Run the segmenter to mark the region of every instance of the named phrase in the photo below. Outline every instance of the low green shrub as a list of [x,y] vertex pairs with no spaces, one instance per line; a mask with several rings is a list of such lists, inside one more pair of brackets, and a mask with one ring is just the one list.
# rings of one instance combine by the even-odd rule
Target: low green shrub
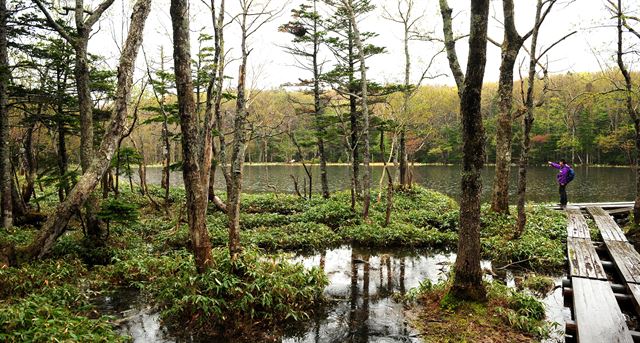
[[359,222],[360,218],[359,213],[350,208],[350,202],[344,202],[340,201],[340,197],[334,197],[327,200],[317,200],[312,204],[302,213],[296,217],[296,221],[307,222],[313,222],[327,225],[332,228],[334,228]]
[[305,206],[305,200],[297,196],[286,194],[264,193],[258,194],[243,194],[241,201],[241,211],[248,213],[265,213],[290,214],[302,211]]
[[276,227],[261,227],[251,231],[241,232],[241,240],[269,250],[278,250],[282,249],[289,250],[308,250],[324,248],[337,245],[341,242],[341,237],[324,224],[296,222],[284,226]]
[[505,215],[492,213],[487,206],[483,206],[482,213],[482,221],[481,240],[483,256],[498,264],[515,264],[541,271],[554,271],[563,268],[565,256],[566,216],[561,212],[555,211],[539,206],[528,206],[527,213],[527,222],[523,233],[519,238],[514,239],[516,223],[514,208],[511,215]]
[[0,341],[7,342],[49,342],[53,341],[60,342],[126,342],[129,338],[120,336],[110,322],[111,318],[106,316],[101,316],[96,319],[91,319],[79,312],[88,310],[88,303],[83,292],[72,286],[67,285],[49,288],[46,292],[35,293],[8,303],[0,302],[1,309],[0,314]]
[[281,226],[286,225],[292,222],[295,217],[290,215],[285,215],[278,213],[264,213],[260,212],[262,213],[248,214],[242,213],[240,217],[240,227],[244,230],[251,230],[260,227],[270,227]]
[[245,249],[239,260],[234,263],[230,262],[228,250],[222,249],[212,249],[214,267],[202,274],[197,274],[192,255],[185,251],[178,251],[170,255],[154,257],[147,256],[117,263],[112,267],[112,275],[131,285],[144,289],[158,304],[161,310],[161,317],[170,324],[179,325],[195,334],[218,335],[224,332],[229,333],[235,329],[247,329],[246,325],[256,325],[267,331],[273,328],[276,323],[308,319],[317,306],[323,302],[323,290],[329,281],[320,269],[314,268],[307,270],[300,264],[292,264],[277,256],[269,258],[255,250]]
[[498,282],[489,283],[488,290],[488,297],[496,306],[495,311],[503,320],[511,326],[519,330],[533,335],[540,338],[548,337],[552,329],[551,324],[545,322],[545,308],[543,303],[530,294],[510,288]]
[[22,297],[35,292],[40,292],[50,288],[74,282],[79,278],[87,274],[87,270],[84,264],[78,259],[68,258],[70,259],[56,260],[51,259],[38,261],[23,265],[19,268],[0,268],[0,299],[5,299],[11,297]]
[[400,246],[423,247],[427,246],[438,247],[454,245],[457,240],[457,234],[450,232],[442,232],[434,228],[427,227],[423,228],[419,228],[413,225],[397,222],[391,224],[387,227],[374,224],[363,224],[345,227],[341,228],[340,233],[344,240],[363,246]]

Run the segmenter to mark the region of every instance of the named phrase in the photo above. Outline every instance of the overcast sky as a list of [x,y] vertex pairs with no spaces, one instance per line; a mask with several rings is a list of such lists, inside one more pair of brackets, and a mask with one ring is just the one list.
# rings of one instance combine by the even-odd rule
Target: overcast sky
[[[601,70],[596,55],[605,63],[610,63],[615,45],[616,30],[608,16],[602,0],[577,0],[562,2],[556,5],[544,24],[539,39],[539,46],[543,49],[573,30],[578,32],[557,46],[548,54],[550,71],[556,73],[591,71]],[[277,26],[290,20],[290,9],[299,6],[302,0],[272,0],[272,8],[284,8],[280,16],[263,27],[249,40],[254,52],[249,57],[250,69],[249,76],[257,88],[274,88],[286,83],[296,82],[302,72],[293,66],[294,60],[280,47],[290,43],[291,35],[277,31]],[[368,77],[379,82],[400,82],[404,76],[404,53],[402,49],[402,28],[399,24],[383,19],[383,6],[392,12],[396,9],[397,0],[372,0],[377,8],[361,20],[361,30],[377,32],[379,36],[370,41],[374,44],[386,47],[387,53],[368,59]],[[100,31],[91,40],[90,51],[110,57],[109,63],[114,67],[123,25],[123,18],[128,18],[133,0],[116,0],[105,19],[101,23]],[[169,0],[153,0],[153,7],[145,33],[144,47],[149,59],[158,61],[159,46],[164,46],[166,55],[171,56],[171,24],[169,14]],[[416,0],[415,15],[425,13],[419,24],[421,31],[432,32],[437,37],[442,37],[442,27],[437,0]],[[410,45],[413,62],[412,74],[417,77],[431,57],[443,47],[439,42],[415,42]],[[193,32],[192,47],[196,52],[198,32],[204,27],[207,33],[212,34],[211,17],[201,0],[191,0],[191,28]],[[522,35],[531,28],[535,11],[535,0],[516,0],[516,23],[519,31]],[[469,0],[449,0],[454,12],[454,30],[461,35],[468,32]],[[502,14],[501,1],[493,0],[491,4],[491,14],[489,36],[498,41],[502,41]],[[489,43],[485,80],[490,82],[498,79],[500,59],[500,49]],[[430,74],[447,74],[427,83],[453,85],[445,55],[440,54]],[[232,49],[230,56],[237,56],[239,45],[237,24],[230,24],[225,43],[227,49]],[[460,40],[457,45],[460,62],[464,69],[467,52],[467,40]],[[230,14],[237,13],[236,0],[227,0]],[[231,64],[227,70],[228,75],[234,79],[237,72],[237,65]],[[140,58],[137,68],[144,69],[144,64]],[[526,54],[521,51],[520,60]]]

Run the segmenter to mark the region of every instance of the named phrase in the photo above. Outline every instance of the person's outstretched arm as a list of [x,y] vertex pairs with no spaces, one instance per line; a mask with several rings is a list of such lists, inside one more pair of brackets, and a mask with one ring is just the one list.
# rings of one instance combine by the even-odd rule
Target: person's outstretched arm
[[548,164],[553,167],[557,169],[561,169],[562,168],[559,164],[549,161],[548,160]]

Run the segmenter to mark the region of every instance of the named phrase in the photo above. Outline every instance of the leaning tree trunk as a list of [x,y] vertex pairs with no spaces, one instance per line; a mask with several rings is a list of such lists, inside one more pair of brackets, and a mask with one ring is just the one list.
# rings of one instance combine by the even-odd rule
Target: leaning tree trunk
[[480,196],[482,187],[481,174],[485,157],[484,144],[485,139],[481,109],[481,102],[482,88],[486,59],[487,32],[489,0],[480,0],[471,2],[471,20],[469,42],[469,52],[466,73],[460,99],[460,108],[462,120],[463,152],[463,167],[461,185],[462,194],[460,202],[460,222],[458,248],[458,253],[454,268],[454,278],[453,285],[450,291],[456,298],[478,300],[486,298],[486,291],[482,284],[482,275],[480,265],[481,250],[480,241]]
[[2,222],[2,227],[8,229],[13,226],[12,201],[12,175],[10,153],[8,99],[7,90],[10,77],[10,70],[8,64],[7,41],[7,27],[8,13],[6,5],[6,0],[0,0],[0,191],[1,195],[0,202],[2,210],[1,216]]
[[118,140],[124,133],[126,129],[125,124],[127,117],[127,107],[130,99],[135,60],[142,41],[143,29],[151,7],[151,0],[138,0],[134,6],[131,18],[128,36],[119,62],[117,80],[116,100],[113,119],[106,130],[99,148],[96,154],[85,172],[63,202],[58,205],[54,213],[50,215],[40,231],[38,236],[26,249],[27,257],[40,258],[48,253],[59,236],[63,233],[71,217],[79,207],[85,203],[109,166],[117,145]]
[[171,0],[170,11],[173,29],[174,59],[174,65],[178,103],[178,109],[180,117],[182,136],[183,166],[183,177],[185,186],[187,214],[193,251],[198,272],[203,272],[212,265],[211,248],[206,223],[208,180],[208,172],[203,179],[202,174],[205,168],[204,161],[200,159],[202,146],[200,139],[199,121],[193,94],[193,82],[191,76],[191,61],[190,52],[188,0]]

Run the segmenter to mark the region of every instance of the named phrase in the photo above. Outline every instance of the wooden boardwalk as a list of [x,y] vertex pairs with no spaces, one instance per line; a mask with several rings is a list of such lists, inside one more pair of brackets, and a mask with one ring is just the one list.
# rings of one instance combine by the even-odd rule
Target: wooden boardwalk
[[[573,321],[566,323],[566,337],[568,341],[590,342],[640,342],[640,333],[629,330],[625,316],[622,311],[619,301],[631,301],[636,311],[640,315],[640,255],[628,241],[621,229],[605,209],[616,209],[622,203],[608,204],[604,208],[596,203],[586,203],[581,206],[571,206],[566,208],[567,220],[567,254],[569,265],[569,280],[565,284],[564,294],[572,298]],[[596,249],[582,209],[586,210],[596,224],[605,249]],[[605,271],[605,266],[613,266],[609,270]]]
[[[573,321],[566,324],[566,337],[568,341],[586,342],[640,342],[640,333],[629,330],[625,316],[621,310],[620,301],[631,301],[638,315],[640,312],[640,255],[628,241],[621,229],[605,209],[597,203],[589,203],[582,206],[572,206],[565,209],[568,219],[567,236],[567,252],[569,267],[569,281],[565,283],[564,295],[572,298]],[[586,210],[593,220],[602,239],[604,248],[596,250],[582,208]],[[609,203],[607,209],[620,208],[620,203],[614,204]],[[605,265],[614,267],[605,271]]]

